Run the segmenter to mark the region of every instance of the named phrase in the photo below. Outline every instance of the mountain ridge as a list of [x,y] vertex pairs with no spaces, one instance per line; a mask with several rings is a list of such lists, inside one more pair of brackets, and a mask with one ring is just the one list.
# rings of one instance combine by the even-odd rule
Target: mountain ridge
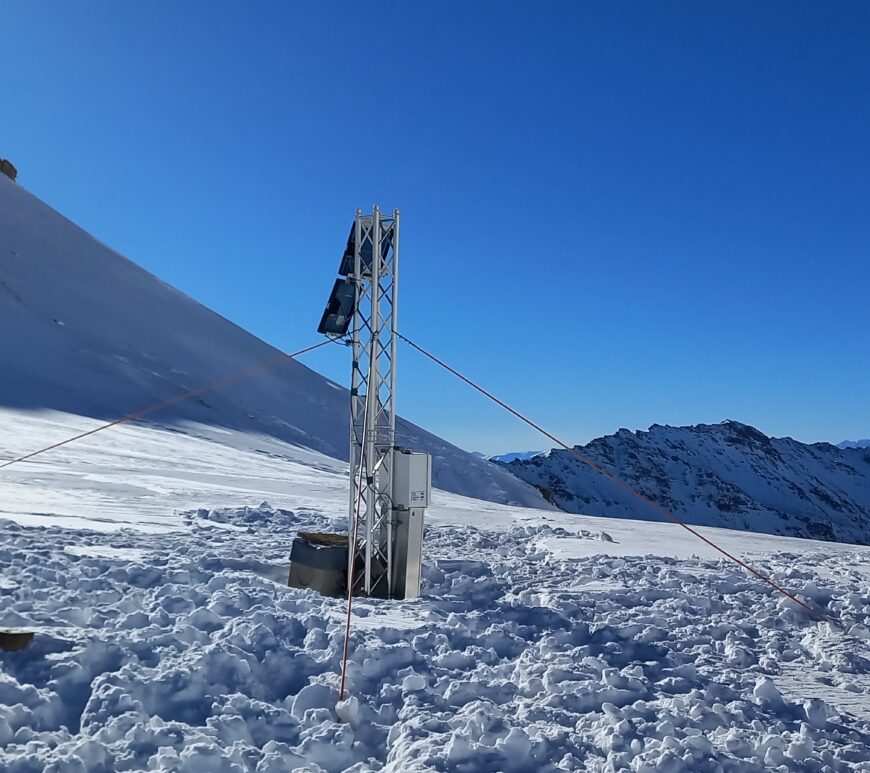
[[846,440],[836,444],[838,448],[842,449],[853,448],[870,448],[870,439],[863,439],[859,440]]
[[506,463],[517,460],[527,460],[543,453],[540,451],[521,451],[519,452],[509,452],[501,454],[492,455],[485,457],[491,461]]
[[[688,523],[870,545],[870,453],[865,449],[842,449],[828,442],[804,444],[791,438],[770,438],[752,426],[731,419],[718,424],[700,424],[683,427],[652,424],[647,431],[623,429],[575,448],[583,456]],[[567,512],[650,520],[660,518],[656,511],[563,449],[552,449],[548,454],[503,465],[513,473],[540,489],[547,500]]]

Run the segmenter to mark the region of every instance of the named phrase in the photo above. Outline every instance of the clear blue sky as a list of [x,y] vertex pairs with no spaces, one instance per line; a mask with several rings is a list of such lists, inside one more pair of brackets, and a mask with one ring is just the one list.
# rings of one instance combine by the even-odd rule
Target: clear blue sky
[[[633,3],[529,2],[46,2],[2,0],[0,154],[19,165],[20,183],[114,248],[267,341],[288,350],[311,343],[354,210],[374,204],[403,210],[401,328],[567,439],[579,442],[620,428],[739,419],[770,433],[811,441],[870,435],[870,3],[778,2]],[[490,452],[544,447],[547,443],[404,348],[400,360],[400,412],[465,447]],[[305,362],[346,383],[348,353],[331,350]]]

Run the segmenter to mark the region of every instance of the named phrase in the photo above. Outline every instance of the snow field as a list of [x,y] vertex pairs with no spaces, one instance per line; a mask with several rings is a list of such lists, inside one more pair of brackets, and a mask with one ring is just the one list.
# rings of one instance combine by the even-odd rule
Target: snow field
[[[870,702],[868,634],[870,556],[861,550],[770,554],[764,567],[841,620],[851,635],[808,620],[802,612],[721,561],[607,555],[611,543],[597,531],[570,531],[547,524],[506,525],[501,530],[471,525],[438,525],[428,529],[425,597],[411,602],[355,601],[348,699],[336,706],[343,626],[344,601],[284,587],[290,543],[297,530],[334,529],[338,524],[316,509],[293,512],[266,506],[192,511],[183,516],[184,530],[160,534],[23,527],[7,521],[0,524],[0,626],[37,629],[35,642],[19,653],[0,652],[0,766],[11,773],[146,770],[185,771],[456,771],[839,771],[870,770]],[[566,560],[540,546],[565,540],[590,543],[598,553]]]

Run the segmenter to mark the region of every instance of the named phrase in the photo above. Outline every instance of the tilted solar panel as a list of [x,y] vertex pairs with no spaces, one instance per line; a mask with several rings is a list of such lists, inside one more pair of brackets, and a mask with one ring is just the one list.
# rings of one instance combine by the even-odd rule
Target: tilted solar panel
[[345,335],[347,331],[355,309],[355,286],[349,279],[337,279],[335,283],[325,310],[318,327],[318,332],[327,335]]
[[[354,270],[355,236],[355,226],[352,224],[345,250],[342,257],[338,273],[343,276],[350,276]],[[360,254],[361,265],[365,271],[371,268],[373,252],[372,242],[370,238],[364,237],[361,247]],[[381,234],[381,258],[386,259],[392,244],[393,225],[384,225]]]

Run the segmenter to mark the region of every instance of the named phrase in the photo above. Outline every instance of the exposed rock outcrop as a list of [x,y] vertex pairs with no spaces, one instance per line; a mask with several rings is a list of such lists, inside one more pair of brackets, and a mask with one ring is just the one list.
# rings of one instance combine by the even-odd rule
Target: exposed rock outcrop
[[17,174],[17,170],[15,166],[7,159],[0,159],[0,172],[1,172],[12,180],[16,182]]

